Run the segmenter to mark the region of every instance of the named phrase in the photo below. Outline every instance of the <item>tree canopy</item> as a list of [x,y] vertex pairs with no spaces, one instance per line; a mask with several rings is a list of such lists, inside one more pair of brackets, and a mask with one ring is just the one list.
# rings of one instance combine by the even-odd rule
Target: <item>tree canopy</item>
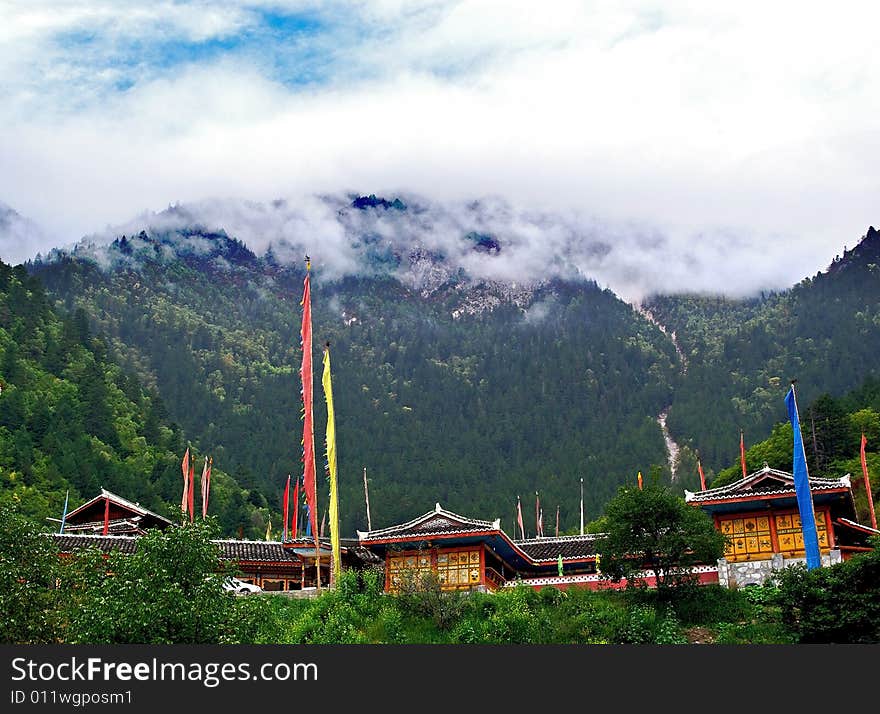
[[689,569],[696,564],[712,564],[723,555],[724,537],[714,526],[710,518],[702,511],[689,505],[666,487],[655,483],[647,483],[642,490],[636,487],[621,487],[615,497],[607,505],[605,514],[606,536],[598,541],[599,567],[605,577],[615,581],[639,579],[639,572],[650,571],[654,574],[658,589],[689,582],[692,578]]

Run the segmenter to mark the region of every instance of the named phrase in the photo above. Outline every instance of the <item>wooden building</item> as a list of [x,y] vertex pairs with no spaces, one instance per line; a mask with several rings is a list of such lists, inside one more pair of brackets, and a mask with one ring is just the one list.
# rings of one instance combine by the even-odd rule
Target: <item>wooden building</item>
[[[433,510],[403,524],[367,532],[357,531],[360,544],[385,560],[385,589],[389,592],[398,592],[408,579],[423,573],[436,575],[442,590],[477,590],[490,592],[522,584],[535,588],[549,587],[584,587],[593,589],[625,587],[626,581],[614,584],[602,579],[597,571],[595,544],[598,534],[513,540],[500,528],[500,521],[485,521],[468,518],[443,509],[438,502]],[[697,575],[701,582],[717,582],[717,567],[710,565],[698,570]],[[562,575],[558,574],[560,557],[562,561]]]
[[65,520],[64,533],[69,534],[138,535],[144,534],[147,529],[156,528],[163,529],[173,524],[170,520],[102,488],[100,494],[68,513]]
[[[105,553],[115,550],[128,554],[135,552],[139,537],[151,529],[163,529],[174,526],[172,521],[104,489],[98,495],[72,511],[66,516],[63,533],[50,533],[62,557],[68,557],[80,549],[95,547]],[[221,560],[235,564],[240,579],[258,586],[267,591],[309,591],[317,588],[315,540],[311,538],[300,538],[283,542],[234,539],[219,539],[214,541],[219,547]],[[342,542],[343,567],[360,567],[381,563],[378,557],[361,547],[357,540],[347,539]],[[330,582],[331,549],[329,539],[319,539],[321,586],[326,587]]]
[[[269,592],[308,591],[316,589],[315,548],[313,540],[300,539],[289,542],[230,539],[220,539],[212,541],[219,547],[220,561],[234,564],[238,579],[258,586]],[[58,551],[62,557],[69,557],[80,549],[95,548],[107,554],[115,550],[127,555],[136,552],[140,535],[119,535],[51,533]],[[350,542],[343,550],[343,567],[357,568],[381,563],[377,557]],[[330,540],[320,542],[321,587],[327,587],[330,582]]]
[[[732,587],[764,582],[773,572],[794,563],[805,562],[805,551],[793,475],[764,464],[763,468],[731,484],[695,493],[685,491],[685,502],[702,509],[713,518],[716,528],[728,537],[724,556],[719,562],[719,582]],[[809,477],[822,565],[829,565],[850,557],[853,553],[868,550],[867,538],[879,531],[858,524],[850,477],[846,475],[840,478]]]

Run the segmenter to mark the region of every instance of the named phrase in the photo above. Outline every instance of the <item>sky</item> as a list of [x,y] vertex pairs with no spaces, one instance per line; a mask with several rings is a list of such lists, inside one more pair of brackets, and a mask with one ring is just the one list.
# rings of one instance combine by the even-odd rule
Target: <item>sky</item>
[[[329,248],[339,244],[339,228],[318,197],[363,194],[418,196],[441,209],[452,229],[466,228],[465,206],[477,199],[499,207],[505,221],[484,227],[530,249],[508,252],[506,271],[526,279],[533,271],[539,246],[578,256],[600,242],[612,257],[581,267],[622,295],[682,290],[744,294],[763,288],[783,288],[823,268],[880,220],[880,56],[875,43],[880,11],[870,3],[748,2],[716,3],[634,0],[536,3],[513,0],[222,1],[114,0],[1,0],[0,13],[0,258],[13,263],[87,236],[111,236],[120,227],[147,222],[171,205],[187,205],[209,222],[237,216],[227,227],[254,244],[266,244],[265,232],[303,232]],[[268,226],[249,219],[248,205],[262,221],[276,198],[301,208],[298,219]]]

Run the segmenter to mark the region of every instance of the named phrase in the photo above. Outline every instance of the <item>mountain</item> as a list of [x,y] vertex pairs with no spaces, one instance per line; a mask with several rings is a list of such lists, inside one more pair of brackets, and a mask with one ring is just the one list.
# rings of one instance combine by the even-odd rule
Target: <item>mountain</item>
[[[880,234],[871,226],[855,248],[834,259],[827,270],[805,279],[791,289],[746,300],[734,300],[718,296],[673,295],[652,297],[644,306],[677,341],[687,365],[687,373],[676,387],[667,422],[675,439],[700,451],[704,463],[717,470],[738,458],[740,428],[744,431],[747,445],[763,439],[775,423],[785,418],[783,400],[792,379],[797,379],[800,404],[806,405],[825,393],[839,396],[861,385],[866,379],[880,374]],[[801,418],[809,428],[812,417],[808,409]]]
[[[340,219],[348,246],[355,243],[361,274],[340,275],[311,247],[314,344],[332,343],[344,533],[364,527],[362,472],[368,470],[373,524],[386,525],[416,516],[435,503],[479,517],[501,517],[511,530],[517,494],[527,502],[537,489],[550,521],[558,504],[563,530],[578,523],[579,479],[584,477],[586,516],[595,518],[620,483],[655,465],[662,470],[668,457],[656,417],[669,402],[677,369],[675,349],[661,331],[619,298],[588,280],[551,277],[523,283],[470,275],[464,266],[502,259],[511,246],[484,226],[461,232],[454,259],[390,221],[430,222],[430,211],[411,216],[412,202],[377,200],[350,206]],[[287,474],[300,472],[299,329],[304,250],[280,240],[260,256],[220,229],[186,223],[123,234],[104,247],[87,241],[70,253],[59,253],[29,266],[65,310],[85,309],[95,330],[106,337],[112,354],[162,396],[170,417],[244,488],[260,490],[277,510]],[[317,387],[318,449],[323,435],[324,407]]]
[[33,221],[25,217],[8,205],[0,201],[0,258],[14,264],[31,257],[32,253],[28,253],[28,247],[36,243],[41,244],[45,243],[45,236],[41,228]]
[[[106,488],[175,519],[179,511],[182,476],[179,455],[184,447],[184,438],[178,426],[169,422],[161,397],[143,387],[136,376],[111,360],[105,340],[91,332],[85,311],[60,312],[53,308],[38,277],[29,276],[22,265],[14,268],[0,262],[0,502],[15,504],[23,514],[45,525],[45,518],[60,517],[68,489],[72,509]],[[221,468],[212,473],[211,510],[230,533],[240,528],[254,536],[264,528],[268,511],[257,495],[242,490]]]
[[[300,472],[299,327],[305,255],[311,254],[315,363],[320,364],[319,345],[332,344],[344,534],[365,527],[362,473],[368,471],[373,525],[382,526],[412,518],[434,503],[478,517],[497,518],[512,532],[517,495],[528,504],[537,490],[550,524],[557,504],[563,531],[577,527],[580,477],[584,477],[586,517],[597,517],[621,483],[632,483],[637,470],[668,481],[671,474],[661,423],[669,428],[669,448],[677,452],[676,485],[694,488],[698,451],[710,479],[737,458],[740,427],[751,444],[763,439],[784,415],[782,401],[790,378],[798,377],[804,405],[826,392],[839,396],[878,371],[876,231],[821,273],[785,291],[742,300],[694,295],[654,295],[637,309],[583,275],[615,252],[599,234],[578,238],[554,220],[479,201],[457,215],[412,198],[370,196],[324,197],[319,207],[228,203],[175,207],[134,221],[112,235],[87,238],[71,251],[58,251],[28,265],[63,311],[86,311],[93,331],[106,337],[109,354],[161,397],[171,419],[249,494],[261,494],[278,516],[285,477]],[[318,451],[323,434],[324,409],[318,384],[315,403]]]

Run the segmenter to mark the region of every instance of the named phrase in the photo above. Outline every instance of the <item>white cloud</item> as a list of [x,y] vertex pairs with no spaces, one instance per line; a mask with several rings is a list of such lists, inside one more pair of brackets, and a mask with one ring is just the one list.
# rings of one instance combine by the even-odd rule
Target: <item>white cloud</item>
[[[489,195],[503,196],[517,210],[581,216],[583,233],[606,230],[604,241],[633,247],[613,278],[633,293],[652,287],[787,285],[825,266],[844,244],[852,244],[877,217],[879,143],[874,121],[880,107],[880,57],[875,49],[876,10],[867,2],[842,6],[742,3],[724,7],[664,2],[557,2],[542,12],[535,3],[486,2],[242,3],[38,3],[8,3],[0,19],[0,91],[11,99],[0,104],[5,136],[0,143],[0,198],[39,223],[56,245],[171,203],[232,197],[259,201],[349,191],[367,193],[413,192],[450,205]],[[288,44],[243,50],[169,66],[116,66],[103,60],[134,37],[142,43],[242,36],[256,27],[258,10],[279,8],[317,16],[322,26],[301,40],[318,57],[325,79],[298,85],[295,65],[271,69]],[[53,42],[59,31],[91,29],[99,38],[85,50],[65,49]],[[640,248],[636,236],[652,231],[665,236],[666,254]],[[533,225],[526,227],[556,249],[570,240]],[[120,77],[136,80],[125,92],[109,89]],[[90,75],[90,61],[105,74]]]

